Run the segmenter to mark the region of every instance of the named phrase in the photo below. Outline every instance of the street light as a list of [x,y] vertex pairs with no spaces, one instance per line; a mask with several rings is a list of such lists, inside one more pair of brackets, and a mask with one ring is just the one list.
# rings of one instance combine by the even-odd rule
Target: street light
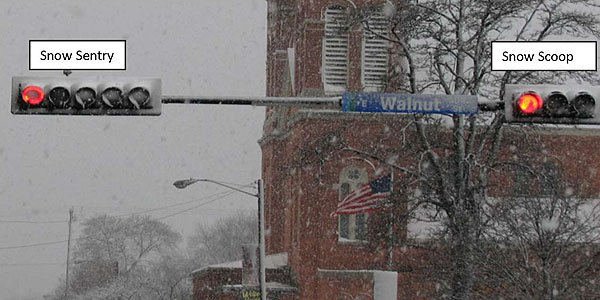
[[191,178],[189,179],[174,181],[173,185],[179,189],[183,189],[192,184],[199,182],[208,182],[216,184],[257,198],[258,200],[258,213],[259,249],[260,255],[259,260],[259,264],[261,300],[266,300],[265,252],[265,237],[264,222],[265,224],[264,215],[264,192],[263,179],[256,180],[258,191],[256,194],[251,193],[211,179],[197,179]]

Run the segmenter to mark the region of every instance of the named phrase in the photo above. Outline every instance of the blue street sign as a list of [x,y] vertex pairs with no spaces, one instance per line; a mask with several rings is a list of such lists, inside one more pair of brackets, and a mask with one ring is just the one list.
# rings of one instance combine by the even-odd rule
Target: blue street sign
[[403,113],[438,114],[478,114],[478,103],[477,96],[471,95],[456,95],[434,94],[429,95],[419,94],[368,93],[353,93],[345,92],[342,97],[342,111],[349,112],[360,112]]

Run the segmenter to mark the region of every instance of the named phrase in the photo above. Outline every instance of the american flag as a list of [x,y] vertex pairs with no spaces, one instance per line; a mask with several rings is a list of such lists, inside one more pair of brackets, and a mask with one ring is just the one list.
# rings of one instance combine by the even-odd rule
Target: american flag
[[384,199],[391,193],[391,174],[377,179],[355,190],[347,195],[342,201],[338,203],[337,208],[330,216],[358,214],[382,208],[378,201]]

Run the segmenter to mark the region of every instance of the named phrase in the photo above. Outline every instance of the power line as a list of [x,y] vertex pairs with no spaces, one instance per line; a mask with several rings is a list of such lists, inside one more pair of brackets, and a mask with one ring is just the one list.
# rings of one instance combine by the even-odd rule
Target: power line
[[62,223],[66,223],[69,222],[65,220],[47,221],[37,221],[19,220],[0,220],[0,223],[17,223],[36,224],[51,224]]
[[[174,216],[178,215],[214,202],[232,194],[236,191],[225,191],[227,192],[222,192],[211,195],[211,196],[220,195],[220,196],[216,198],[200,204],[196,206],[179,211],[175,213],[164,216],[157,218],[152,219],[146,222],[140,223],[133,226],[140,226],[144,224],[148,223],[152,221],[165,219]],[[68,242],[68,240],[59,240],[61,241],[56,241],[39,243],[23,245],[0,247],[0,250],[5,250],[14,249],[35,247],[49,245],[64,243]],[[85,237],[78,237],[71,240],[77,240],[82,239]]]
[[38,243],[30,244],[14,246],[0,247],[0,250],[14,249],[23,248],[27,248],[40,246],[51,245],[56,244],[65,243],[69,240],[63,240],[57,241]]
[[48,262],[50,263],[14,263],[0,264],[0,266],[9,266],[7,267],[14,266],[48,266],[61,265],[65,265],[65,262],[59,263],[58,262],[56,263]]
[[234,191],[230,191],[225,195],[222,196],[224,197],[214,199],[196,206],[194,206],[190,208],[184,210],[168,215],[162,217],[156,218],[156,220],[160,220],[177,215],[181,214],[200,207],[211,203],[221,199],[229,195],[234,193]]
[[[230,192],[228,191],[220,192],[194,200],[183,202],[173,204],[146,210],[139,211],[131,213],[127,213],[116,215],[114,216],[119,217],[128,216],[142,214],[179,206],[200,201],[214,196],[226,194]],[[17,220],[0,220],[0,223],[5,223],[28,224],[61,224],[68,223],[68,220],[41,221]],[[240,187],[251,188],[253,187],[252,183],[244,185],[226,182],[222,182]]]
[[194,200],[183,202],[177,203],[170,205],[155,208],[136,212],[117,215],[114,216],[118,217],[129,216],[141,214],[165,209],[179,206],[187,204],[192,203],[198,202],[215,196],[218,196],[232,193],[229,191],[225,191],[217,193],[207,196]]

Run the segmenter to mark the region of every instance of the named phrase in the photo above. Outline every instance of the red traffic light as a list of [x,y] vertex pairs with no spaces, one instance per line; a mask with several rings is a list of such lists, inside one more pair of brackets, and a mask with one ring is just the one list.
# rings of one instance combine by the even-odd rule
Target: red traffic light
[[40,104],[43,100],[45,96],[44,90],[41,88],[37,86],[28,86],[23,89],[22,93],[22,97],[23,101],[27,103],[32,105],[36,105]]
[[517,106],[520,111],[525,114],[532,114],[536,112],[542,108],[544,102],[540,95],[536,93],[532,92],[523,93],[519,98],[517,102]]

